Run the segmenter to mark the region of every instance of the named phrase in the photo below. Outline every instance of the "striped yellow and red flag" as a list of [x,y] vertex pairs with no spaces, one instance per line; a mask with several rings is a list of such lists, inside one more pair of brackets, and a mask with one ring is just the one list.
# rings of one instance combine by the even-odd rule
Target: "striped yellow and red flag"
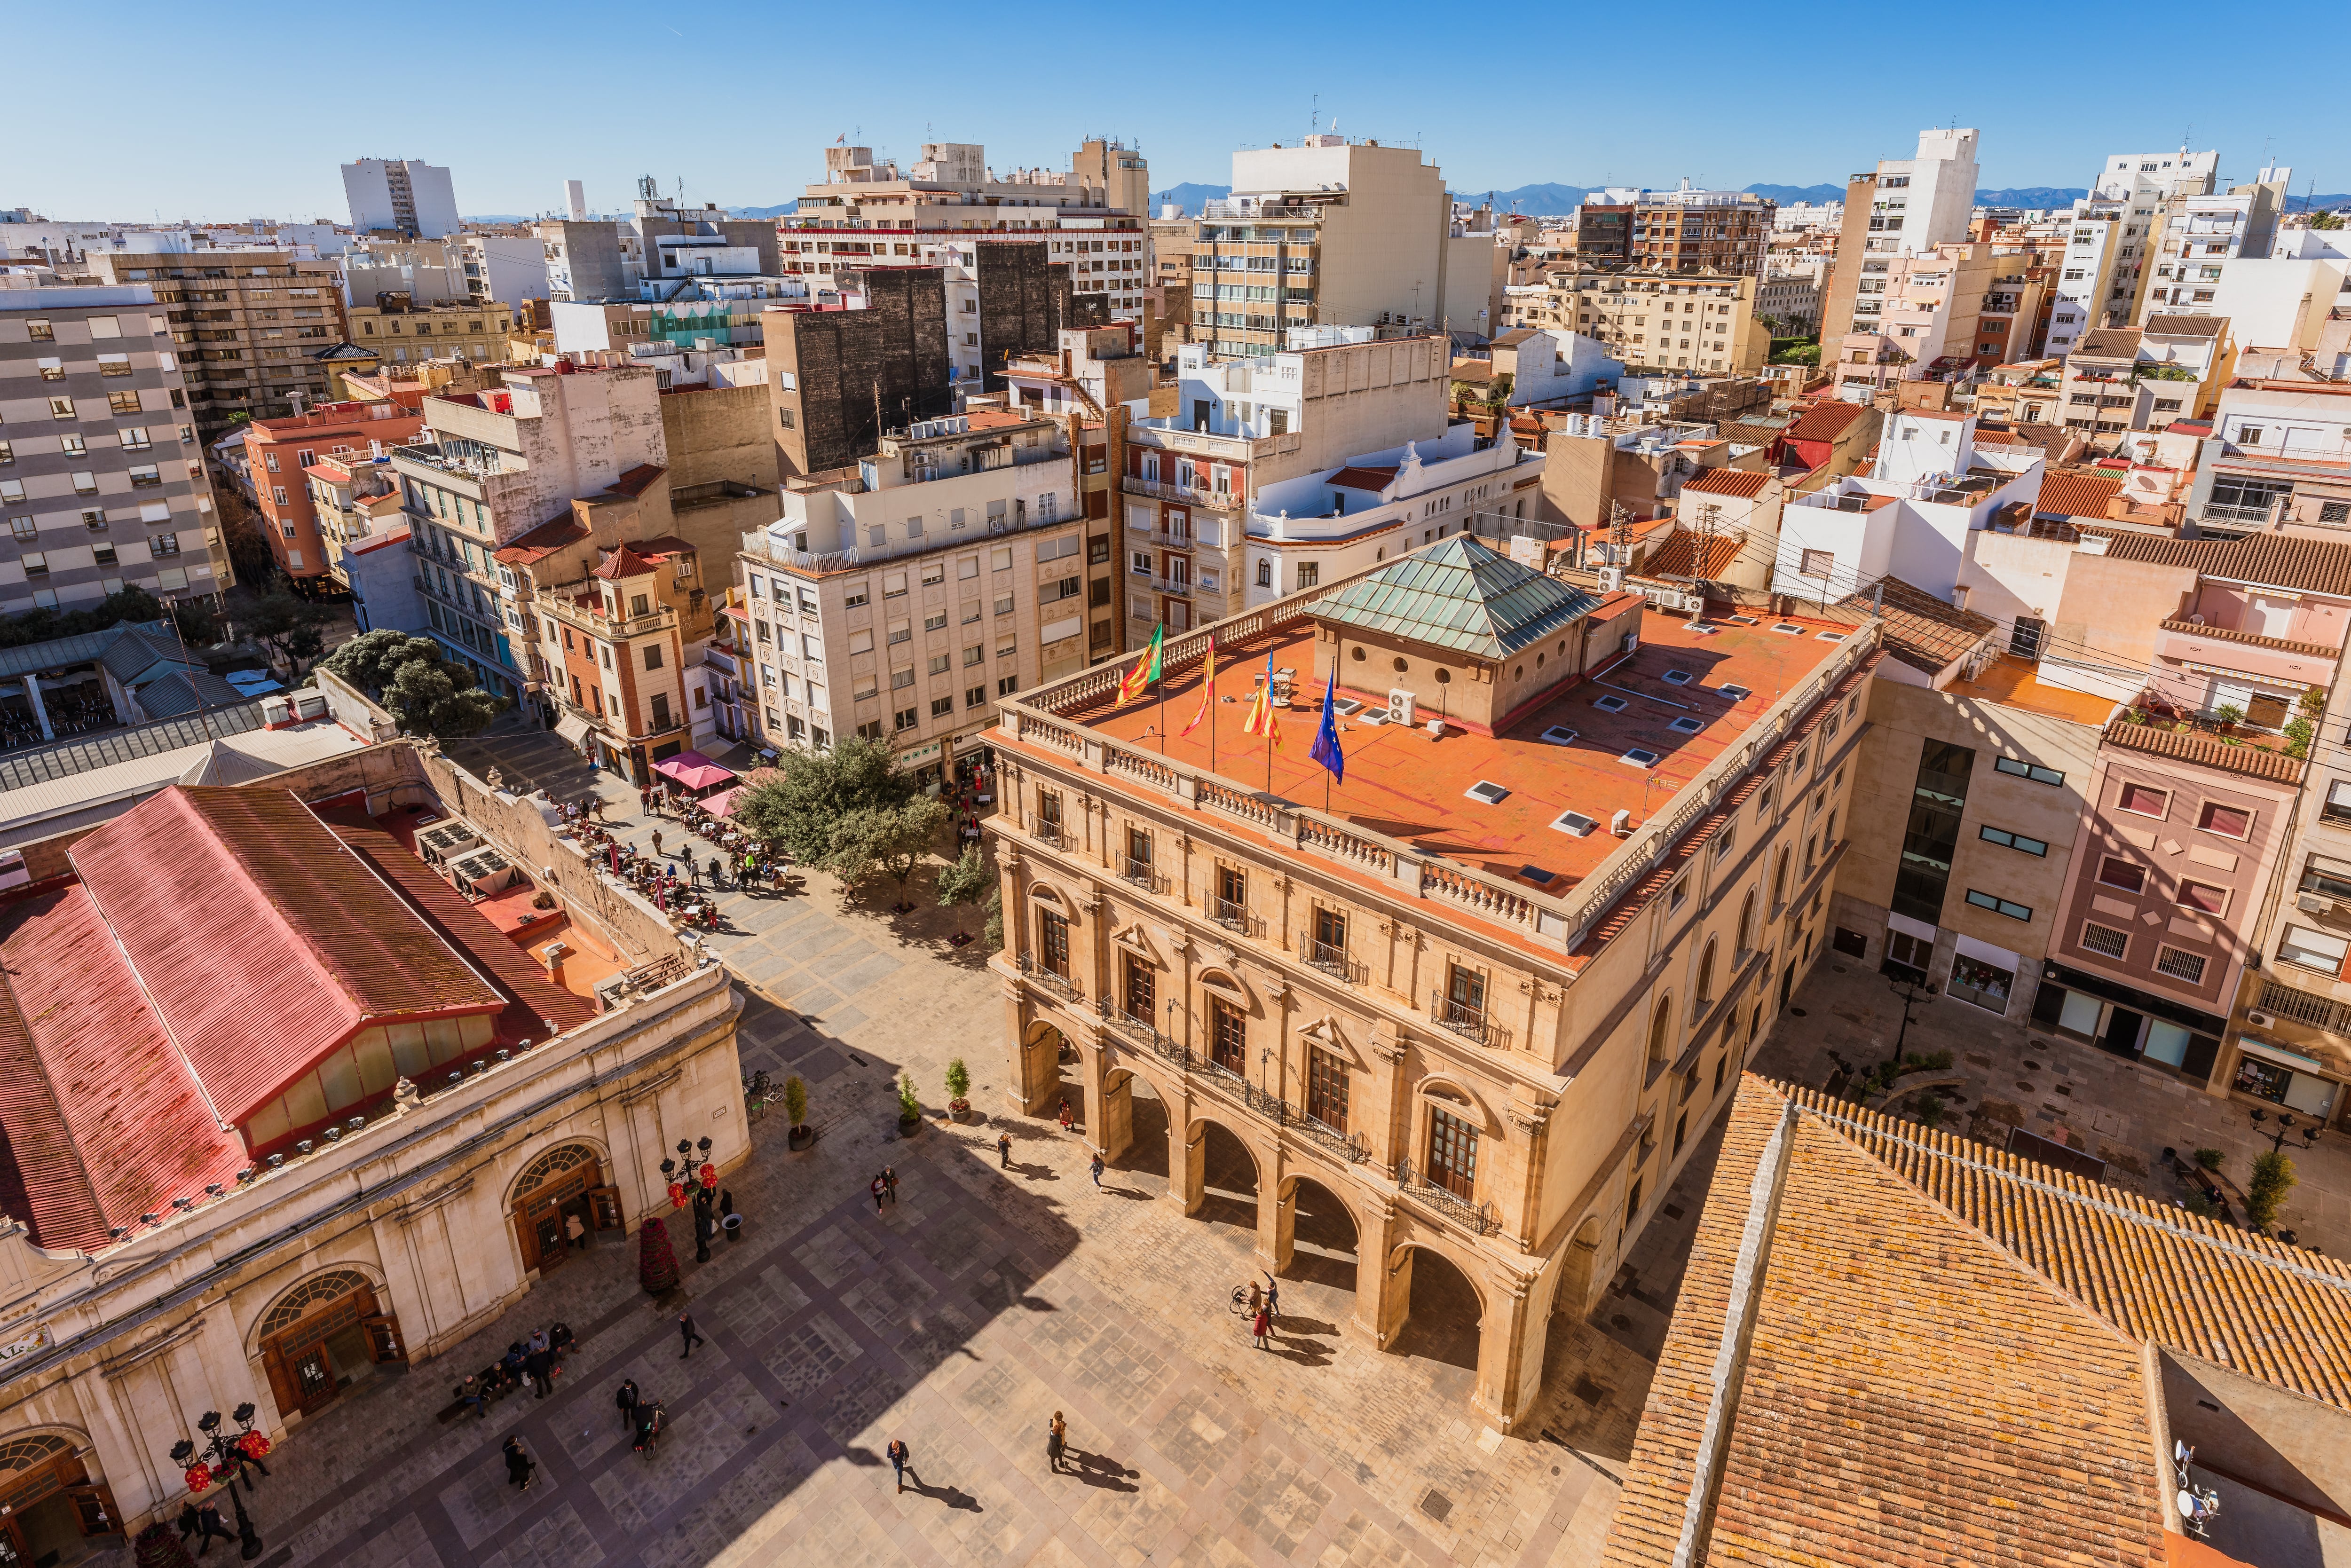
[[1155,627],[1151,641],[1144,653],[1122,679],[1113,711],[1143,695],[1147,687],[1161,677],[1165,626],[1164,622]]
[[1211,706],[1216,701],[1215,642],[1211,632],[1207,639],[1203,695],[1200,708],[1179,734],[1187,735],[1210,715]]
[[1244,728],[1246,733],[1265,735],[1275,748],[1280,745],[1280,731],[1278,714],[1272,704],[1273,654],[1270,651],[1265,673],[1253,696]]

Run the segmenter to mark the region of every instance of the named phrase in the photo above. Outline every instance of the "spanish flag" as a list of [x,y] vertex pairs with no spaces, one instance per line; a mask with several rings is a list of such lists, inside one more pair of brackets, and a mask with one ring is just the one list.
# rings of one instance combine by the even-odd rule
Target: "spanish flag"
[[1278,748],[1280,743],[1280,732],[1278,716],[1271,701],[1273,672],[1273,653],[1270,650],[1265,673],[1252,699],[1244,727],[1246,733],[1265,735],[1271,746]]
[[1193,718],[1179,734],[1187,735],[1210,715],[1212,705],[1216,699],[1215,647],[1214,635],[1210,633],[1207,640],[1202,703]]
[[1161,678],[1165,626],[1164,622],[1155,627],[1153,637],[1144,653],[1122,680],[1113,706],[1113,711],[1143,695],[1147,686]]

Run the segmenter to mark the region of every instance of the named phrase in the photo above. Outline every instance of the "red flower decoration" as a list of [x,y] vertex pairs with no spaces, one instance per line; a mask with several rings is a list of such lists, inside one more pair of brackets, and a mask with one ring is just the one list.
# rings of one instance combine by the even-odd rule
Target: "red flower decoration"
[[684,1186],[680,1184],[673,1182],[669,1186],[667,1190],[674,1207],[683,1207],[685,1200]]
[[202,1493],[213,1484],[214,1478],[210,1467],[203,1461],[199,1460],[190,1465],[183,1475],[189,1491],[193,1494]]
[[699,1180],[704,1186],[715,1188],[716,1185],[716,1173],[715,1165],[705,1162],[700,1168],[698,1174]]
[[249,1431],[241,1435],[237,1441],[238,1449],[248,1458],[256,1459],[265,1458],[273,1446],[264,1434],[258,1431]]

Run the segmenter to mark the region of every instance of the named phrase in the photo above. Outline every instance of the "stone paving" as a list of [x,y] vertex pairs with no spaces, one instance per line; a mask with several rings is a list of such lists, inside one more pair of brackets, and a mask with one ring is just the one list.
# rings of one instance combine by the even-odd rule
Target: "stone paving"
[[[2161,1163],[2166,1146],[2188,1157],[2199,1147],[2221,1149],[2224,1173],[2242,1185],[2253,1155],[2272,1147],[2257,1132],[2247,1103],[2220,1097],[2090,1046],[2028,1031],[2021,1005],[2005,1019],[1948,995],[1916,1008],[1903,1049],[1907,1055],[1949,1051],[1962,1082],[1943,1093],[1952,1102],[1945,1126],[2004,1145],[2011,1125],[2053,1138],[2108,1161],[2105,1180],[2169,1202],[2185,1197],[2185,1189]],[[1823,1087],[1842,1064],[1865,1071],[1889,1057],[1901,1018],[1900,1000],[1881,974],[1833,957],[1818,967],[1791,1000],[1807,1015],[1802,1028],[1779,1030],[1753,1065],[1768,1076]],[[2296,1137],[2287,1145],[2300,1180],[2283,1206],[2279,1227],[2294,1230],[2299,1242],[2337,1257],[2351,1255],[2351,1142],[2332,1132],[2306,1149]]]
[[[498,1323],[435,1361],[368,1381],[292,1434],[254,1502],[273,1568],[315,1563],[365,1568],[729,1564],[798,1559],[837,1564],[1575,1564],[1596,1562],[1705,1181],[1686,1176],[1668,1199],[1680,1221],[1655,1228],[1591,1323],[1553,1321],[1544,1400],[1516,1439],[1485,1431],[1468,1409],[1461,1328],[1429,1315],[1422,1354],[1376,1353],[1348,1331],[1352,1270],[1301,1249],[1272,1351],[1257,1352],[1226,1298],[1250,1273],[1251,1218],[1245,1196],[1186,1219],[1149,1169],[1113,1167],[1095,1191],[1082,1143],[1042,1120],[933,1121],[902,1142],[889,1086],[903,1067],[935,1108],[947,1057],[967,1057],[979,1108],[1001,1105],[1001,995],[977,945],[950,946],[956,919],[918,886],[904,918],[811,875],[799,895],[726,896],[713,946],[750,993],[740,1038],[745,1066],[804,1076],[821,1137],[811,1150],[787,1153],[779,1113],[755,1125],[752,1160],[730,1180],[747,1234],[703,1264],[679,1259],[705,1346],[682,1362],[676,1328],[635,1286],[633,1240],[602,1244],[557,1269]],[[549,1399],[513,1395],[485,1420],[443,1420],[452,1382],[531,1326],[570,1322],[580,1344]],[[590,772],[552,736],[511,732],[449,747],[460,764],[571,798],[595,787],[630,837],[678,824],[638,822],[634,790]],[[651,1458],[631,1452],[611,1396],[623,1376],[666,1402],[670,1436]],[[508,1487],[497,1448],[518,1432],[541,1469],[527,1493]],[[1058,1475],[1041,1450],[1053,1411],[1067,1415],[1072,1453]],[[899,1172],[900,1201],[876,1214],[865,1184],[884,1162]],[[909,1486],[898,1493],[882,1454],[893,1437],[913,1448]],[[999,1128],[1015,1140],[1009,1169],[996,1158]]]

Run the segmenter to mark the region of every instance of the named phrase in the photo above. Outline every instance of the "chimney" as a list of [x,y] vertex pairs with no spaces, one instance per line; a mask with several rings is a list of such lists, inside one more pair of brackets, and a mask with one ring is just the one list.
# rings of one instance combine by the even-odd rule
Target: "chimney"
[[567,944],[559,940],[547,944],[540,951],[541,957],[547,967],[550,982],[559,987],[563,984],[564,963],[570,951]]

